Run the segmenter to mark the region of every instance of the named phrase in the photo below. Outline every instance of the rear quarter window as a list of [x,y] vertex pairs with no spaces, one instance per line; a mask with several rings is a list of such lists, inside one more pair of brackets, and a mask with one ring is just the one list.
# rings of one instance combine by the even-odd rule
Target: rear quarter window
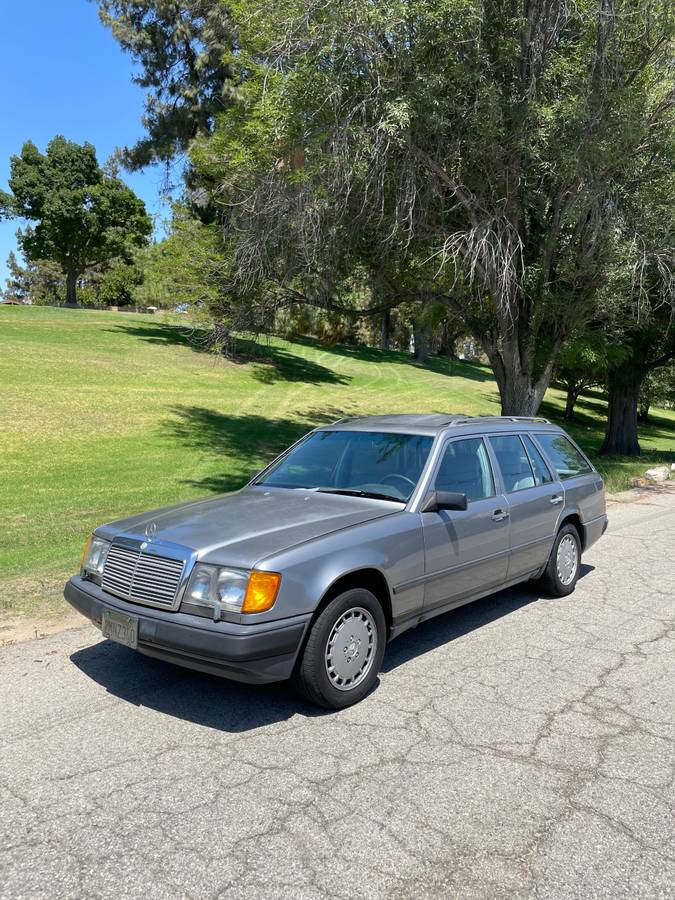
[[591,472],[591,467],[569,439],[564,434],[548,433],[537,433],[536,438],[556,471],[559,478],[564,479],[573,477]]

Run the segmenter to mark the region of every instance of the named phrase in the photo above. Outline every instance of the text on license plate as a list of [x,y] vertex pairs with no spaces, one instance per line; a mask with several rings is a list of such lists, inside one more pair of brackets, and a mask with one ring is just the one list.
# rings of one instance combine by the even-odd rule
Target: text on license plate
[[103,608],[102,613],[102,619],[101,628],[103,636],[126,646],[136,649],[138,642],[138,619],[115,611]]

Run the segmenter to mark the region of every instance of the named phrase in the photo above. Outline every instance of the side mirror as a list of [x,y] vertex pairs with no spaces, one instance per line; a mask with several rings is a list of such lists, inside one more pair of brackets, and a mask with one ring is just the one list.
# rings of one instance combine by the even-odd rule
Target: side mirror
[[421,509],[422,512],[438,512],[442,510],[452,510],[463,511],[468,508],[468,502],[466,494],[457,492],[452,492],[432,491],[427,497]]

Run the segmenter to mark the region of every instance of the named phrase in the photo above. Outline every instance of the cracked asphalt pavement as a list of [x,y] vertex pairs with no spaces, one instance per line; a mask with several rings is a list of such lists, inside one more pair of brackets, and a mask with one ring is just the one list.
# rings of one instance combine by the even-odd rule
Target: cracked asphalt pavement
[[79,897],[207,898],[288,897],[675,897],[674,759],[675,717],[675,493],[665,491],[610,505],[610,531],[584,557],[583,576],[570,599],[541,599],[530,586],[506,591],[436,619],[397,639],[389,646],[378,687],[363,703],[341,713],[322,713],[300,703],[286,685],[250,688],[156,662],[104,640],[89,626],[0,650],[0,896],[4,898]]

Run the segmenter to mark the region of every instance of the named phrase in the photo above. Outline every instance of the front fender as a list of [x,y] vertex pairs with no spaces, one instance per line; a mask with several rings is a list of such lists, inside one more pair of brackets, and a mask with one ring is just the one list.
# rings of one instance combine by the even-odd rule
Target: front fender
[[338,579],[365,569],[374,569],[382,575],[389,589],[394,620],[406,617],[423,605],[423,585],[397,593],[397,586],[421,577],[424,573],[424,552],[422,532],[419,514],[403,511],[396,514],[348,528],[316,539],[269,557],[257,564],[259,568],[280,572],[282,579],[279,596],[270,614],[260,614],[272,618],[287,617],[315,611],[321,600]]

